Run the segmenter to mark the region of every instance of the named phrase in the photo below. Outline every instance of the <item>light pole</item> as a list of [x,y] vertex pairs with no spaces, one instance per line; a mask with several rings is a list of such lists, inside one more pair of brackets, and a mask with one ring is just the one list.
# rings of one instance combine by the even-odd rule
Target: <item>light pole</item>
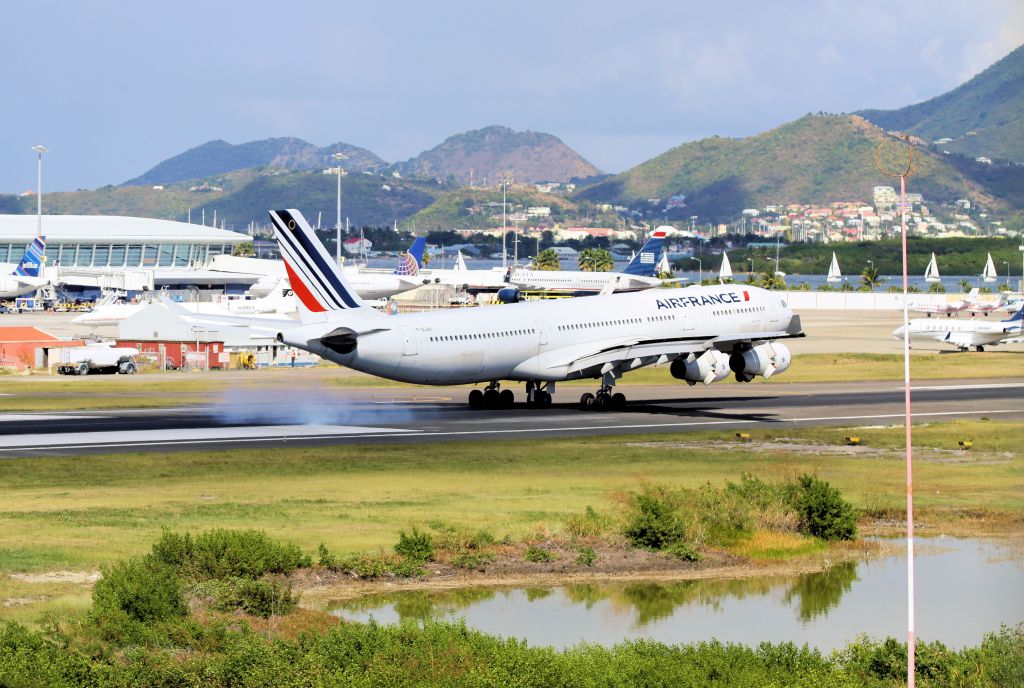
[[507,199],[507,188],[509,181],[508,175],[507,175],[501,179],[501,183],[503,192],[502,213],[502,268],[507,270],[507,251],[506,247],[507,223],[506,215],[507,207],[506,197]]
[[42,160],[43,154],[49,152],[43,145],[36,145],[31,149],[38,154],[37,173],[37,236],[42,236],[41,221],[42,182]]
[[336,226],[336,261],[339,266],[341,265],[341,250],[342,240],[341,235],[342,231],[341,216],[341,179],[343,171],[341,165],[342,161],[347,160],[348,156],[342,152],[335,152],[331,157],[336,161],[337,165],[336,169],[337,175],[337,203]]
[[692,259],[697,261],[699,265],[699,278],[698,285],[702,284],[703,279],[702,276],[702,263],[701,259],[697,258]]
[[1022,277],[1019,285],[1019,289],[1024,296],[1024,242],[1019,247],[1019,249],[1022,253]]
[[1009,262],[1007,261],[1001,261],[1007,268],[1007,289],[1008,291],[1012,289],[1010,281],[1010,277]]
[[752,278],[753,274],[753,265],[754,261],[753,258],[748,258],[749,264],[750,264],[750,268],[748,273]]

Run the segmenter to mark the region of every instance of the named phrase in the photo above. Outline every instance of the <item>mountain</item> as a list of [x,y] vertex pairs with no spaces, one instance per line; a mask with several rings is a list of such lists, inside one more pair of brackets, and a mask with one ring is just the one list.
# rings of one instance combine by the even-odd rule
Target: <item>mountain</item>
[[599,170],[556,137],[550,134],[529,131],[517,132],[507,127],[490,126],[484,128],[451,136],[439,145],[409,160],[395,165],[395,169],[405,176],[435,177],[463,184],[487,182],[491,185],[511,170],[515,182],[568,181],[575,177],[588,177],[600,174]]
[[948,138],[953,140],[936,145],[941,149],[974,157],[978,156],[1024,162],[1024,46],[1021,46],[965,83],[951,91],[921,103],[895,110],[866,110],[856,113],[887,130],[898,130],[932,141]]
[[314,170],[335,165],[331,155],[340,151],[349,157],[342,165],[349,171],[377,171],[387,163],[368,150],[344,143],[338,143],[320,148],[301,139],[290,137],[282,137],[249,142],[235,145],[221,140],[210,141],[165,160],[143,174],[124,183],[123,186],[160,185],[189,180],[206,178],[242,169],[269,167],[286,169],[291,171]]
[[[474,187],[451,190],[441,194],[429,205],[412,216],[410,220],[418,230],[441,231],[456,229],[480,229],[500,227],[502,220],[501,204],[503,199],[502,191],[493,187],[485,188]],[[530,206],[549,207],[550,215],[545,220],[530,218],[530,224],[549,225],[554,222],[575,221],[579,209],[575,203],[559,195],[539,193],[532,185],[516,184],[508,187],[505,197],[509,213],[523,213]],[[506,218],[511,227],[513,221]]]
[[[704,220],[726,220],[745,208],[759,208],[771,203],[797,203],[822,204],[837,201],[871,200],[873,185],[892,185],[894,181],[877,171],[874,154],[878,144],[892,138],[863,118],[853,115],[809,115],[753,137],[737,139],[714,137],[684,144],[576,194],[577,199],[652,209],[649,199],[659,199],[653,206],[660,211],[669,197],[685,194],[685,205],[668,211],[669,218],[684,219],[696,214]],[[995,208],[1005,209],[1013,204],[994,194],[973,177],[969,168],[986,167],[970,161],[963,171],[941,154],[920,149],[918,170],[909,180],[910,191],[923,193],[928,201],[947,201],[967,197]]]

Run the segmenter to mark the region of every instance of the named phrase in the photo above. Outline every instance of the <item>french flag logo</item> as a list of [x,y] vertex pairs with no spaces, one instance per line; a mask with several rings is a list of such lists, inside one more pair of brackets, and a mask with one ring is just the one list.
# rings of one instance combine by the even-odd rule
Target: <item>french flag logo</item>
[[750,299],[749,292],[745,290],[741,293],[743,293],[743,300],[745,301],[749,301]]

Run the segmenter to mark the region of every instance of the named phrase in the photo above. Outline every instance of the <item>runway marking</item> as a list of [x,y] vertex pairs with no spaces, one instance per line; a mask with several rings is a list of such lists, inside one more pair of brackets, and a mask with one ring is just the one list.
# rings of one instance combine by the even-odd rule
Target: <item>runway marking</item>
[[102,418],[104,416],[88,415],[54,414],[48,414],[40,413],[38,414],[0,414],[0,422],[48,421],[59,420],[77,420]]
[[[267,426],[262,428],[246,427],[242,429],[274,431],[267,432],[261,437],[230,437],[216,438],[220,444],[237,444],[259,442],[280,438],[284,441],[288,439],[333,439],[356,438],[364,439],[406,436],[417,432],[431,438],[482,435],[495,435],[525,433],[543,433],[594,430],[594,425],[586,426],[495,430],[449,431],[430,432],[423,430],[339,426]],[[873,419],[904,418],[903,413],[893,414],[883,414],[808,418],[756,419],[740,419],[675,423],[634,424],[598,427],[603,430],[622,430],[656,428],[673,428],[752,424],[783,424],[826,420],[839,421]],[[31,449],[57,450],[83,448],[136,448],[144,446],[184,446],[209,443],[210,439],[191,439],[156,441],[150,440],[131,442],[94,442],[60,445],[50,443],[27,447],[0,447],[0,453],[16,452]],[[988,411],[970,411],[930,412],[915,414],[916,418],[972,415],[979,414],[989,415],[1015,413],[1024,413],[1024,409],[999,409]],[[346,430],[350,429],[355,432],[330,434],[318,432],[304,434],[300,432],[303,428]],[[293,429],[292,434],[284,433],[282,429]],[[160,431],[133,431],[140,433],[151,433]],[[215,428],[207,430],[230,430],[227,428]],[[53,434],[43,436],[53,439]],[[181,432],[196,432],[193,430],[185,430]]]
[[986,389],[1021,388],[1024,387],[1024,383],[1000,383],[998,384],[981,384],[959,385],[947,385],[921,386],[911,387],[911,391],[927,391],[957,390]]
[[174,444],[197,443],[216,441],[257,441],[271,439],[301,439],[325,436],[352,436],[377,433],[400,434],[413,431],[407,429],[338,425],[276,425],[272,426],[241,426],[210,428],[190,428],[155,430],[104,431],[95,432],[40,434],[26,434],[0,437],[0,450],[6,451],[45,448],[56,448],[91,446],[128,446],[169,443]]

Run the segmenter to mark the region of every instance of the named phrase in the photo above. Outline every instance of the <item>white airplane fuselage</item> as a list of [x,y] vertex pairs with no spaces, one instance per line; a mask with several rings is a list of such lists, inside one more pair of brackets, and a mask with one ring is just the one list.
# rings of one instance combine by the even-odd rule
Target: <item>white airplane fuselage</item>
[[[679,354],[715,348],[728,352],[741,342],[754,342],[786,336],[793,313],[777,294],[749,286],[728,285],[639,292],[387,316],[364,308],[332,313],[325,322],[306,324],[278,333],[284,343],[306,349],[338,364],[392,380],[424,384],[460,384],[492,380],[551,381],[600,376],[608,370],[601,353],[615,350],[614,361],[631,361],[630,369],[667,361]],[[335,341],[333,348],[320,340]]]
[[[997,344],[1007,339],[1021,336],[1020,322],[969,320],[954,320],[913,319],[909,323],[910,339],[927,339],[949,344],[962,349]],[[902,326],[893,331],[894,338],[902,339],[904,331]]]
[[615,279],[620,280],[615,290],[624,291],[647,289],[659,286],[662,282],[657,278],[616,272],[550,271],[522,269],[512,271],[509,282],[522,290],[540,290],[557,293],[599,292]]

